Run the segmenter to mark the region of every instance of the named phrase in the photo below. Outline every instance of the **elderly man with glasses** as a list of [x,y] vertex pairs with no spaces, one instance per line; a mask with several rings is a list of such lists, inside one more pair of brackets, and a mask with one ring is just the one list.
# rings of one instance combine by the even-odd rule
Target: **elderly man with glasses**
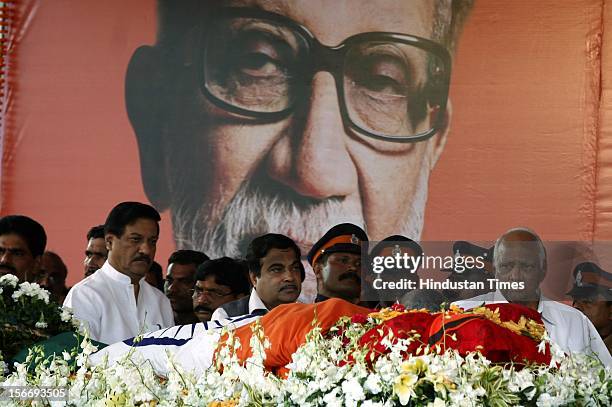
[[472,1],[407,1],[365,0],[337,1],[309,0],[204,1],[178,2],[160,0],[157,44],[138,48],[130,61],[126,79],[126,98],[129,117],[138,139],[145,191],[157,208],[171,208],[176,241],[215,256],[238,256],[253,237],[267,232],[286,233],[306,252],[331,226],[346,221],[363,227],[374,240],[396,233],[419,239],[423,224],[429,176],[444,148],[451,112],[448,96],[451,71],[451,53]]

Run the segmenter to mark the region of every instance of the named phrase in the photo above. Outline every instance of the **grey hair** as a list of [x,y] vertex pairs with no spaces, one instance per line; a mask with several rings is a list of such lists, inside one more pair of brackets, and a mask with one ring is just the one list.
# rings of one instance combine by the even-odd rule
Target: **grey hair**
[[450,52],[454,51],[458,38],[467,17],[473,6],[474,0],[435,0],[434,13],[433,39],[438,41],[446,47]]
[[[178,2],[174,0],[157,0],[157,19],[158,23],[157,38],[157,46],[162,48],[171,47],[176,47],[181,40],[193,26],[199,23],[202,15],[206,15],[214,5],[208,2],[192,0]],[[473,6],[474,0],[435,0],[434,11],[434,17],[433,38],[443,44],[450,51],[454,50],[455,44],[467,17]]]
[[498,253],[500,252],[502,245],[505,241],[508,236],[512,234],[519,233],[524,233],[532,236],[534,242],[538,243],[538,254],[540,265],[541,270],[544,271],[546,270],[547,262],[547,258],[546,249],[540,237],[532,230],[526,227],[517,227],[508,230],[496,240],[494,247],[493,263],[497,271],[499,264],[499,258]]

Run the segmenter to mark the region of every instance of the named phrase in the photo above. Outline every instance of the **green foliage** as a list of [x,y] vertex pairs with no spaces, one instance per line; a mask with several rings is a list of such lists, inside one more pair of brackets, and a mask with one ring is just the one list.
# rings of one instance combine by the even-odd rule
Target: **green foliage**
[[49,292],[34,283],[25,282],[17,285],[16,277],[9,275],[0,277],[0,347],[4,360],[9,360],[22,349],[33,344],[63,332],[76,330],[71,321],[70,313],[63,311],[59,305],[49,300]]

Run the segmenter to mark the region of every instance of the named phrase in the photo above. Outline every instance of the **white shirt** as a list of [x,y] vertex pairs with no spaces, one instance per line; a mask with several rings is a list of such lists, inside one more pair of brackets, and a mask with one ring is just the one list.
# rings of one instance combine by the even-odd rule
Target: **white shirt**
[[64,307],[72,309],[75,317],[82,322],[83,326],[89,330],[91,339],[107,344],[118,342],[147,332],[154,331],[174,325],[173,312],[169,301],[163,293],[149,284],[142,278],[139,282],[138,302],[134,294],[134,288],[129,277],[113,268],[107,261],[98,271],[76,284],[69,292],[63,304]]
[[[262,309],[270,311],[265,305],[258,295],[255,289],[253,288],[250,295],[248,305],[248,314],[252,314],[254,310],[258,309]],[[211,316],[211,321],[218,321],[229,318],[228,313],[222,308],[220,307],[215,310]]]
[[[607,366],[612,366],[612,358],[603,341],[594,326],[582,312],[562,303],[551,300],[541,295],[537,310],[541,315],[546,329],[551,340],[557,344],[567,353],[576,352],[591,354],[599,358],[602,363]],[[480,306],[484,303],[504,303],[508,302],[500,291],[491,292],[465,300],[455,302],[454,304],[465,309],[469,309]]]

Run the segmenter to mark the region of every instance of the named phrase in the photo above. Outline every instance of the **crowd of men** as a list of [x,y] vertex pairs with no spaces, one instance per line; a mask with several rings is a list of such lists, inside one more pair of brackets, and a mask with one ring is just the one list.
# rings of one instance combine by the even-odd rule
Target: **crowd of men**
[[[107,344],[121,341],[143,333],[177,325],[184,325],[250,314],[263,315],[279,305],[297,302],[306,273],[300,248],[292,239],[281,234],[269,233],[253,238],[242,258],[223,257],[211,259],[204,253],[194,250],[178,249],[168,258],[165,280],[160,265],[155,272],[154,262],[159,234],[160,214],[152,206],[137,202],[123,202],[113,208],[102,225],[92,227],[86,235],[84,278],[68,290],[66,286],[67,267],[56,253],[45,251],[46,235],[43,226],[27,216],[13,215],[0,218],[0,275],[13,274],[21,281],[37,282],[49,290],[53,299],[71,310],[93,339]],[[574,286],[568,294],[574,299],[573,307],[544,297],[539,289],[548,269],[545,245],[533,231],[523,228],[511,229],[498,238],[493,248],[483,248],[467,242],[456,242],[452,249],[455,255],[484,259],[480,268],[469,268],[461,271],[449,270],[448,281],[484,281],[491,276],[502,282],[522,282],[522,289],[472,290],[390,290],[375,301],[363,301],[362,266],[375,255],[397,255],[403,253],[418,257],[424,252],[419,243],[405,236],[393,235],[378,243],[367,253],[368,236],[361,227],[344,222],[333,227],[316,242],[305,256],[316,277],[317,287],[316,302],[337,298],[374,308],[386,306],[398,301],[409,307],[437,310],[444,304],[453,302],[466,309],[493,302],[508,302],[520,304],[538,311],[551,338],[567,352],[577,351],[593,353],[609,366],[612,362],[612,274],[589,262],[578,264],[574,270]]]

